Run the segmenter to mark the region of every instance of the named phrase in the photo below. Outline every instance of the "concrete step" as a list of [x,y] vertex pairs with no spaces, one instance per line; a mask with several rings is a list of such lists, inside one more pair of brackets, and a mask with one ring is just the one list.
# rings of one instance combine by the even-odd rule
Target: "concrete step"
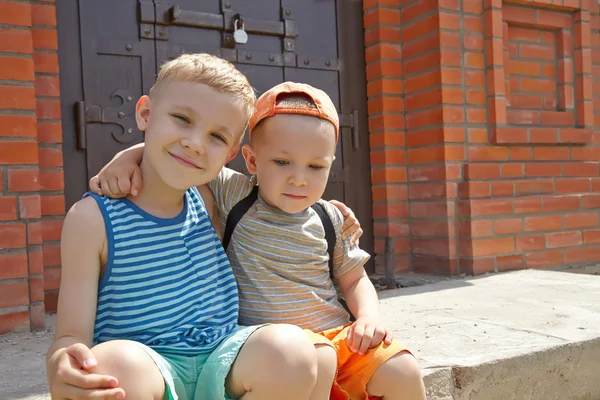
[[394,330],[396,337],[413,349],[424,368],[429,400],[512,400],[567,400],[600,400],[600,277],[592,275],[530,270],[467,279],[451,280],[420,286],[381,292],[382,315]]

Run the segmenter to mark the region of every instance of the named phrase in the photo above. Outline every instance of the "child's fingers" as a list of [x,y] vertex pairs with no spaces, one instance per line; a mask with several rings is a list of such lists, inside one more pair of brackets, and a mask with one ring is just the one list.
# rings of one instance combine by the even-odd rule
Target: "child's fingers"
[[68,356],[73,358],[79,365],[85,369],[90,369],[96,366],[97,362],[92,352],[88,347],[81,343],[77,343],[70,346],[65,350]]
[[130,193],[131,187],[131,182],[129,178],[129,176],[118,176],[115,178],[117,181],[117,185],[119,192],[119,194],[124,196]]
[[142,178],[141,169],[137,167],[136,167],[133,173],[131,180],[131,193],[134,197],[138,194],[142,187]]
[[388,329],[387,328],[385,332],[384,343],[388,345],[392,343],[393,339],[393,333]]
[[373,348],[378,346],[382,342],[385,337],[386,333],[385,329],[381,328],[377,327],[379,328],[375,328],[374,334],[370,344],[369,348]]
[[100,179],[97,175],[93,177],[92,177],[89,182],[90,191],[100,196],[102,196],[102,190],[100,186]]
[[365,328],[360,345],[358,349],[358,353],[361,355],[364,355],[370,347],[375,333],[375,329],[372,325],[367,325]]
[[58,394],[60,398],[73,399],[84,399],[107,400],[120,400],[125,399],[125,393],[122,388],[102,389],[85,389],[69,385],[65,385],[62,389]]

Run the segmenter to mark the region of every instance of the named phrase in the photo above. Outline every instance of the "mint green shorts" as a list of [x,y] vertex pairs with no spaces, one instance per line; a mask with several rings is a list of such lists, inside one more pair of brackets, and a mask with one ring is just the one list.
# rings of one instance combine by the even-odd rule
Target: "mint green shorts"
[[187,356],[160,354],[146,346],[142,346],[155,362],[165,380],[165,400],[232,400],[227,395],[225,389],[225,380],[241,348],[251,334],[262,326],[238,326],[213,352],[194,356]]

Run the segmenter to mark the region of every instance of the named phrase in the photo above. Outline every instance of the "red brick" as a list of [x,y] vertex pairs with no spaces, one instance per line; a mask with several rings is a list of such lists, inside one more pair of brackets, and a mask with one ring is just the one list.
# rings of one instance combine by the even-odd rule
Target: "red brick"
[[0,164],[38,164],[38,157],[37,142],[32,142],[10,141],[8,142],[3,142],[0,146]]
[[29,284],[30,298],[31,302],[43,301],[44,297],[44,281],[42,277],[33,277],[29,279]]
[[37,133],[36,130],[36,118],[32,116],[12,115],[0,115],[0,136],[21,137],[36,137]]
[[20,211],[19,213],[20,219],[32,219],[41,217],[40,195],[34,195],[32,196],[19,196],[19,206]]
[[590,192],[591,188],[591,180],[588,178],[572,178],[570,179],[556,179],[555,184],[555,189],[557,194],[570,193],[579,193]]
[[3,334],[15,331],[29,331],[29,311],[23,311],[21,312],[12,313],[4,314],[0,315],[0,334]]
[[42,244],[42,229],[41,222],[37,221],[39,222],[28,222],[27,225],[28,244],[33,245],[38,244]]
[[[49,53],[37,52],[33,54],[34,66],[36,73],[59,73],[58,55],[54,53]],[[1,36],[0,38],[0,44],[1,42]]]
[[55,29],[39,28],[32,28],[33,47],[36,49],[51,50],[57,50],[58,46],[57,33]]
[[544,239],[543,235],[527,235],[523,236],[518,236],[516,239],[516,251],[525,251],[540,250],[544,248]]
[[598,176],[599,171],[598,168],[598,162],[573,162],[569,163],[564,163],[564,176],[580,177],[587,176],[594,177]]
[[53,5],[49,5],[33,4],[31,7],[31,15],[32,23],[36,25],[56,26],[56,17],[55,8]]
[[52,291],[50,292],[45,292],[44,303],[45,309],[49,312],[56,312],[57,308],[58,298],[58,291]]
[[461,246],[461,255],[466,256],[471,256],[476,257],[510,253],[515,251],[515,239],[512,237],[507,237],[504,238],[476,239],[472,241],[470,246]]
[[29,269],[30,275],[41,274],[43,274],[43,255],[41,251],[29,251]]
[[37,191],[40,189],[39,174],[39,169],[9,169],[8,174],[8,190],[11,192],[22,192]]
[[[466,220],[460,222],[459,227],[459,236],[467,239],[472,238],[492,236],[493,232],[492,230],[493,224],[492,220]],[[416,222],[414,220],[411,224],[411,229]],[[429,236],[437,236],[433,234]]]
[[557,177],[562,176],[562,164],[558,163],[527,163],[525,166],[525,170],[526,176],[531,177]]
[[23,26],[31,26],[32,22],[31,15],[31,8],[29,4],[1,0],[0,3],[0,24]]
[[468,152],[468,156],[470,161],[474,162],[478,162],[503,161],[508,160],[508,148],[504,147],[496,146],[470,146]]
[[515,164],[502,164],[502,177],[505,178],[515,178],[522,177],[524,174],[524,168],[523,164],[517,163]]
[[0,196],[0,221],[11,220],[16,220],[17,216],[16,205],[16,197],[12,196]]
[[41,202],[42,214],[43,216],[58,215],[65,215],[65,201],[63,195],[54,195],[52,196],[41,196]]
[[41,222],[42,226],[43,237],[44,241],[59,241],[61,237],[63,223],[63,219],[57,220],[44,220]]
[[[39,157],[39,166],[44,168],[53,167],[63,167],[63,160],[62,149],[58,148],[48,148],[44,147],[38,149]],[[393,153],[389,149],[388,152]],[[394,163],[393,161],[389,163]],[[404,162],[401,163],[404,164]]]
[[584,231],[583,236],[583,240],[585,244],[587,244],[600,243],[600,229],[593,229],[595,230],[590,230]]
[[470,201],[470,207],[471,215],[475,217],[476,216],[495,215],[508,214],[512,213],[512,199],[493,199],[489,200],[485,199],[480,200],[474,200]]
[[556,160],[563,161],[569,159],[569,148],[557,147],[538,147],[534,149],[534,156],[535,160],[541,160],[539,161],[548,160]]
[[45,291],[58,289],[60,286],[61,272],[61,268],[48,268],[44,270],[44,289]]
[[524,221],[525,231],[543,231],[558,230],[562,228],[562,217],[559,215],[547,215],[543,216],[535,216],[525,217]]
[[38,138],[41,143],[62,143],[62,127],[60,122],[43,121],[39,121],[37,125],[38,134]]
[[59,191],[64,189],[64,177],[63,170],[40,170],[40,178],[41,190],[46,191]]
[[379,24],[398,25],[400,22],[400,14],[399,10],[390,9],[386,8],[374,8],[364,13],[364,26],[366,29]]
[[37,115],[38,119],[47,119],[60,120],[61,116],[60,104],[60,100],[56,99],[38,99],[36,103]]
[[44,304],[35,304],[30,306],[30,324],[31,330],[42,330],[46,328],[45,321],[45,308]]
[[537,213],[542,211],[542,198],[536,197],[538,198],[516,198],[514,201],[514,212],[519,214],[522,213]]
[[564,219],[564,225],[566,229],[576,228],[593,227],[598,225],[599,221],[598,214],[595,212],[589,212],[585,213],[577,213],[565,214]]
[[11,109],[18,109],[31,110],[35,109],[35,92],[33,87],[23,86],[0,85],[0,108]]
[[582,236],[580,231],[574,231],[570,232],[556,232],[545,234],[546,248],[556,248],[565,247],[578,246],[582,244]]
[[560,250],[546,250],[548,251],[543,251],[531,253],[526,254],[526,264],[527,268],[536,268],[553,266],[560,265],[564,264],[564,253]]
[[14,283],[0,283],[0,308],[7,308],[28,305],[29,303],[28,285],[27,282],[18,282]]
[[33,60],[30,58],[18,57],[4,56],[0,56],[0,79],[4,80],[27,81],[34,81],[34,71]]
[[[35,79],[35,88],[36,96],[60,96],[60,89],[59,80],[58,76],[49,76],[45,75],[43,76],[37,76]],[[32,63],[32,71],[33,69],[33,61]]]
[[44,268],[51,267],[56,267],[61,265],[61,259],[60,246],[56,245],[43,245],[43,262]]
[[504,219],[498,219],[494,221],[494,233],[498,235],[519,233],[523,231],[523,220],[520,218],[506,218]]
[[0,280],[23,278],[28,277],[28,261],[26,253],[5,253],[0,255]]
[[525,268],[525,259],[524,255],[518,254],[520,255],[513,255],[497,256],[497,268],[499,272],[517,269],[521,269]]
[[449,246],[448,239],[412,239],[412,254],[431,255],[441,257],[455,257],[455,250],[453,247]]
[[470,180],[487,179],[494,179],[500,177],[500,164],[482,163],[480,164],[469,164],[465,165],[465,178]]
[[565,262],[568,264],[572,264],[586,262],[595,262],[600,260],[600,247],[580,247],[576,248],[566,249],[565,254]]
[[0,28],[0,52],[13,53],[18,53],[31,54],[33,50],[32,33],[28,30],[5,28]]
[[558,196],[554,197],[545,197],[543,200],[544,208],[543,208],[545,212],[561,211],[568,210],[574,210],[579,209],[580,203],[579,196]]
[[554,193],[554,184],[553,180],[548,180],[537,179],[533,180],[527,180],[519,181],[515,182],[515,194],[519,196],[539,194],[550,194]]
[[587,194],[581,196],[581,208],[584,209],[596,209],[600,208],[600,194]]
[[511,181],[497,181],[492,183],[492,197],[501,197],[514,196],[515,192],[515,184]]
[[9,249],[22,248],[26,246],[26,233],[25,224],[7,224],[1,225],[0,234],[0,248]]
[[421,202],[417,201],[411,202],[411,207],[410,209],[411,217],[416,218],[426,218],[449,217],[454,217],[453,209],[454,211],[454,202],[450,201],[442,200],[444,201],[435,201]]

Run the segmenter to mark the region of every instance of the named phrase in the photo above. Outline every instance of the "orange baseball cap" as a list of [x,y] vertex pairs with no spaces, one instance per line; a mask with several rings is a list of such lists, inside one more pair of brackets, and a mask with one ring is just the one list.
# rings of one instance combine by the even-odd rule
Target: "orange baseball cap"
[[[331,122],[335,129],[336,143],[338,139],[339,123],[338,113],[333,103],[328,95],[323,91],[307,84],[292,82],[284,82],[270,89],[261,95],[257,101],[255,107],[255,111],[249,122],[249,136],[251,137],[254,128],[263,120],[278,114],[296,114],[314,116]],[[302,94],[307,96],[316,104],[316,109],[310,108],[293,107],[277,105],[277,98],[282,94]]]

